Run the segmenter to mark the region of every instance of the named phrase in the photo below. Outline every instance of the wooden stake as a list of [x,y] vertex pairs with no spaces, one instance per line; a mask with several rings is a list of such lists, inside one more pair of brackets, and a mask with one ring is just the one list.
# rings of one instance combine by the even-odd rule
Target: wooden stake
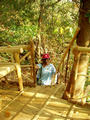
[[19,53],[16,53],[14,54],[15,58],[16,64],[15,64],[17,72],[19,83],[20,92],[21,91],[23,91],[23,82],[21,74],[21,69],[20,64]]

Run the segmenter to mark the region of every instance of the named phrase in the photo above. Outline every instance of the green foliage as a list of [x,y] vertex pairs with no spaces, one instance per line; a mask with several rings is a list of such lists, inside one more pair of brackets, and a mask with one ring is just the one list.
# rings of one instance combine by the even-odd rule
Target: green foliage
[[[29,7],[30,3],[27,7],[27,3],[26,5],[23,4],[24,0],[21,4],[21,1],[20,4],[16,1],[11,2],[7,1],[7,2],[4,1],[0,3],[2,13],[0,19],[0,41],[6,42],[4,43],[7,44],[11,44],[13,45],[18,44],[22,44],[27,43],[30,39],[30,37],[34,38],[32,37],[36,36],[37,32],[37,23],[35,23],[35,24],[30,21],[33,19],[30,19],[30,14],[31,16]],[[24,5],[22,8],[22,4]],[[24,7],[24,11],[23,9]]]
[[[11,45],[22,44],[26,44],[30,39],[31,36],[33,38],[37,36],[38,30],[38,21],[40,13],[40,0],[35,1],[33,0],[32,1],[28,0],[7,0],[8,1],[5,0],[1,1],[0,2],[0,7],[1,12],[0,17],[0,44],[6,45],[11,44]],[[63,40],[64,37],[65,41],[70,40],[71,40],[72,37],[75,29],[76,28],[77,18],[77,10],[73,10],[76,8],[75,7],[74,3],[70,2],[65,2],[61,3],[59,2],[56,4],[52,6],[53,3],[55,3],[55,0],[50,0],[43,3],[43,11],[41,25],[42,23],[42,33],[43,35],[47,36],[48,39],[56,39],[61,45],[61,43]],[[63,33],[60,32],[61,27],[63,29]],[[47,6],[49,7],[46,7]]]

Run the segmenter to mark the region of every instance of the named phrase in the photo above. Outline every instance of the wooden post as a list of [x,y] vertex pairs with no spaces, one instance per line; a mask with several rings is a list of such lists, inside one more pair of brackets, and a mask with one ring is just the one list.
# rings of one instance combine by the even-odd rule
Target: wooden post
[[65,83],[67,86],[67,75],[68,69],[68,65],[70,54],[70,48],[68,53],[66,65],[65,78]]
[[2,107],[2,96],[0,94],[0,111]]
[[15,58],[16,64],[15,64],[17,72],[19,83],[20,92],[21,91],[23,91],[23,82],[21,74],[21,69],[20,64],[19,53],[16,53],[14,54]]
[[30,48],[29,49],[31,53],[31,58],[32,70],[32,74],[34,82],[34,87],[36,84],[36,77],[35,64],[35,58],[34,49],[34,45],[33,41],[30,41],[30,45],[29,46]]
[[[76,59],[75,62],[76,60],[75,69],[76,67],[75,72],[75,79],[74,83],[75,81],[74,85],[75,84],[77,79],[78,73],[79,62],[81,53],[76,51],[75,53],[74,51],[74,58]],[[73,91],[72,89],[73,93],[72,91],[71,95],[73,98],[75,94],[75,86],[72,87]]]

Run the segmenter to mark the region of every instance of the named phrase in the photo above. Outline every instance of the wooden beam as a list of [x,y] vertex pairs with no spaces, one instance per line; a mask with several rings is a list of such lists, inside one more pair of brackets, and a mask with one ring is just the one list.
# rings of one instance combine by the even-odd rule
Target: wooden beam
[[0,52],[4,52],[13,53],[17,52],[22,53],[24,49],[25,50],[28,50],[29,49],[28,45],[18,45],[20,46],[15,46],[7,47],[9,46],[4,47],[0,47]]
[[26,53],[20,60],[21,63],[26,57],[30,55],[30,52]]
[[81,76],[90,77],[90,75],[86,75],[77,73],[78,76]]
[[73,52],[76,51],[86,53],[90,53],[90,47],[86,47],[77,46],[73,47]]

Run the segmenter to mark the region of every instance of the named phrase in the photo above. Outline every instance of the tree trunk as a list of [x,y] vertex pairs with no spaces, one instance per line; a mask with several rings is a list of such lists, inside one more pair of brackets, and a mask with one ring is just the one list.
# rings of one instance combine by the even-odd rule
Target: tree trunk
[[[87,53],[79,54],[81,53],[76,53],[75,55],[73,67],[71,73],[69,82],[66,88],[66,90],[63,97],[65,99],[69,99],[69,98],[79,102],[82,100],[78,98],[82,98],[84,94],[84,87],[86,79],[86,77],[84,76],[78,75],[77,73],[86,75],[87,74],[87,70],[88,66],[89,56],[88,57]],[[87,46],[87,48],[90,44],[90,27],[89,18],[87,17],[85,17],[88,12],[89,12],[90,8],[90,0],[82,0],[81,5],[80,3],[80,8],[79,23],[80,31],[77,37],[77,45],[85,47]]]

